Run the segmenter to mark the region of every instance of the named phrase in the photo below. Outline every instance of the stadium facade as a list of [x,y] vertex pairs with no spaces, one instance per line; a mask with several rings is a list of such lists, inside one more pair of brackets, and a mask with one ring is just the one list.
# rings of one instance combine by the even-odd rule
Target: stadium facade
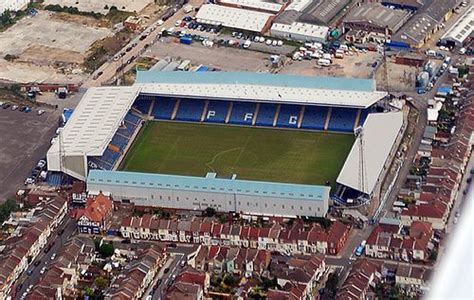
[[[74,178],[92,183],[88,176],[99,174],[95,170],[116,171],[145,120],[171,120],[191,122],[216,123],[244,126],[278,127],[308,130],[331,131],[353,133],[354,129],[364,124],[365,120],[387,96],[386,92],[376,91],[374,80],[364,79],[329,77],[309,77],[277,74],[236,72],[163,72],[149,71],[137,73],[137,83],[130,87],[100,87],[88,89],[70,119],[61,131],[57,141],[52,145],[47,154],[48,167],[50,171],[64,173]],[[132,202],[142,203],[151,197],[143,197],[141,188],[124,185],[119,194],[116,186],[112,187],[117,194],[127,196]],[[324,203],[319,208],[327,210],[328,194],[322,193]],[[195,205],[179,203],[181,207],[191,207],[195,210]],[[278,202],[285,197],[267,196]],[[303,213],[314,216],[315,212],[304,211]],[[223,192],[229,197],[236,193]],[[261,213],[275,214],[264,209]],[[136,196],[127,193],[136,190]],[[298,201],[315,201],[309,198]],[[223,211],[229,208],[221,204]],[[179,187],[175,191],[184,192]],[[320,185],[314,188],[325,188]],[[213,182],[208,179],[203,182]],[[321,210],[321,215],[327,213]],[[219,181],[224,179],[213,179]]]
[[176,209],[204,210],[209,207],[219,211],[229,212],[229,211],[253,215],[296,216],[310,216],[321,217],[325,216],[328,209],[328,203],[330,187],[323,186],[240,180],[235,177],[229,178],[217,178],[215,173],[208,173],[206,177],[181,176],[157,174],[115,171],[91,170],[87,179],[87,184],[89,191],[106,191],[111,193],[115,200],[124,203],[133,203],[138,206],[153,207],[164,207]]

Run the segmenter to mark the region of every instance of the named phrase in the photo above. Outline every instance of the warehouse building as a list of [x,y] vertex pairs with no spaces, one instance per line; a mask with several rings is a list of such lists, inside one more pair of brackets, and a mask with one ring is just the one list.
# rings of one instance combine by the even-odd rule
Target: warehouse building
[[324,43],[328,34],[329,28],[326,26],[321,26],[312,24],[297,22],[290,23],[292,24],[274,23],[272,26],[270,32],[271,36],[286,39],[295,40],[303,42],[307,41],[314,42],[319,42]]
[[386,37],[390,36],[399,30],[403,25],[410,18],[411,14],[409,11],[388,8],[378,3],[368,3],[354,8],[345,18],[343,24],[344,29],[347,34],[346,39],[352,42],[350,32],[364,32],[365,36],[364,40],[371,42],[385,42]]
[[404,25],[400,29],[396,34],[391,37],[390,45],[419,49],[439,30],[452,14],[454,9],[458,4],[460,0],[425,0],[422,7],[418,9],[416,14]]
[[234,29],[248,31],[262,34],[268,30],[275,15],[273,14],[225,6],[210,4],[206,4],[201,6],[196,16],[197,21],[200,23],[218,25]]
[[473,31],[474,25],[474,6],[471,6],[455,23],[451,26],[441,38],[440,41],[443,45],[450,46],[462,46],[471,35]]
[[217,0],[217,3],[221,5],[231,7],[252,10],[262,12],[276,14],[282,11],[286,5],[278,3],[268,2],[257,0]]
[[234,212],[254,215],[283,216],[287,217],[304,216],[324,217],[328,210],[328,206],[330,187],[322,186],[269,182],[253,181],[237,179],[235,175],[231,178],[218,178],[215,173],[209,173],[204,177],[181,176],[130,172],[91,170],[87,179],[87,190],[92,193],[100,191],[109,192],[115,201],[120,201],[124,203],[132,203],[139,206],[194,210],[204,210],[209,207],[221,212]]
[[424,2],[427,2],[423,0],[382,0],[381,2],[382,4],[387,6],[391,6],[398,9],[405,9],[409,10],[416,11],[422,7]]

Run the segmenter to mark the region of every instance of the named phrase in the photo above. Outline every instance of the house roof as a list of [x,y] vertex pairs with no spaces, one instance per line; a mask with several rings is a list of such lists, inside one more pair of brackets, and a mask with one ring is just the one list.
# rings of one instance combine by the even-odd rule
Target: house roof
[[[110,197],[106,196],[100,192],[96,197],[90,198],[87,200],[85,209],[82,212],[85,217],[89,220],[95,222],[102,222],[106,216],[110,213],[113,208],[113,203]],[[79,218],[82,216],[78,216]]]
[[407,209],[402,211],[402,215],[411,216],[416,216],[432,218],[443,218],[447,208],[446,207],[443,203],[437,202],[433,204],[423,204],[415,205],[413,204],[409,205]]

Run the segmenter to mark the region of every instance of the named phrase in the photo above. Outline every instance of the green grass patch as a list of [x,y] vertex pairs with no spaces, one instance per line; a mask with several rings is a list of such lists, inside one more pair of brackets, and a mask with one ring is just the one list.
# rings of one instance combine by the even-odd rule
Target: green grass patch
[[234,174],[243,179],[312,184],[325,184],[328,180],[333,186],[354,141],[354,137],[350,134],[264,128],[175,122],[163,122],[149,121],[143,128],[128,153],[122,165],[121,170],[143,172],[198,176],[203,176],[208,172],[217,172],[219,177],[229,177]]

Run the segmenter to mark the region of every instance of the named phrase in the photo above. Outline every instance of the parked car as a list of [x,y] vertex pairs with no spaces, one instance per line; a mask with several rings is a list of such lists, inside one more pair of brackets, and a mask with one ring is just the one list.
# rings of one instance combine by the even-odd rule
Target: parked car
[[11,105],[11,104],[7,102],[3,104],[2,107],[4,109],[8,109]]
[[40,116],[40,115],[44,114],[45,111],[43,110],[38,110],[37,114]]
[[28,179],[27,177],[24,183],[25,185],[32,184],[36,181],[32,178],[28,177]]
[[17,105],[13,105],[11,108],[12,112],[13,111],[17,110],[19,106]]
[[40,271],[40,274],[44,274],[45,273],[47,269],[45,265]]

